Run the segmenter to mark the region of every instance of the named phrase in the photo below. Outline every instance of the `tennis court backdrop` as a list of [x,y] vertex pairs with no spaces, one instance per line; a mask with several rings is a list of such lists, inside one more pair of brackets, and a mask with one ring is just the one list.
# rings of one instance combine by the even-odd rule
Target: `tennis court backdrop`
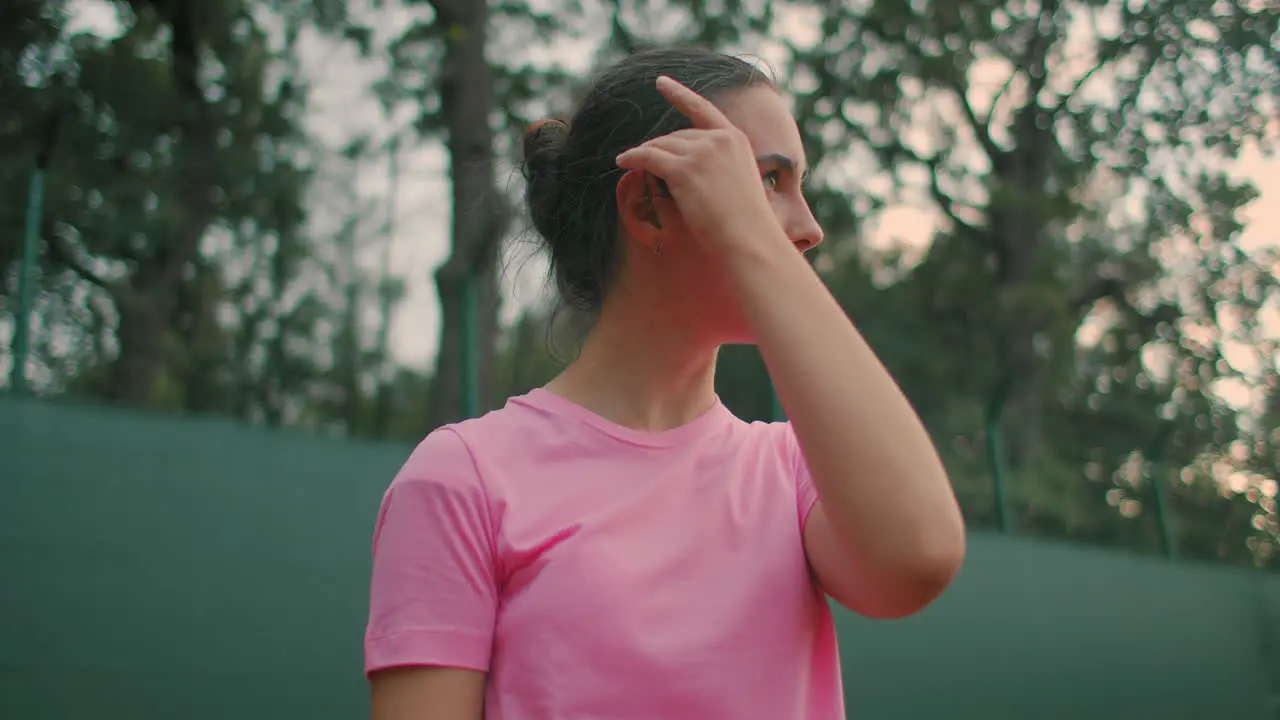
[[[348,720],[367,716],[367,691],[360,671],[371,524],[383,489],[408,452],[400,445],[340,441],[207,419],[174,419],[125,411],[0,399],[0,717],[6,720],[224,720]],[[875,623],[838,613],[851,717],[871,720],[936,718],[1274,720],[1280,717],[1280,579],[1265,575],[975,532],[964,572],[951,592],[927,612],[903,622]]]

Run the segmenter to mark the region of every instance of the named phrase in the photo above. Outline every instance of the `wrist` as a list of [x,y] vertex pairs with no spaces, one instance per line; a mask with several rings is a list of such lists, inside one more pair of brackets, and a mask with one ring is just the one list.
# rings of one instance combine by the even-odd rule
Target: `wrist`
[[752,230],[742,231],[732,242],[726,243],[723,255],[729,274],[742,282],[752,282],[757,279],[766,280],[779,272],[800,265],[806,270],[811,270],[801,253],[780,228],[770,227],[763,229],[758,226]]
[[755,269],[761,265],[774,262],[778,259],[798,254],[797,249],[774,218],[770,217],[765,222],[746,218],[730,227],[726,227],[715,242],[732,273],[742,269]]
[[799,249],[783,234],[780,242],[741,243],[739,250],[725,255],[725,268],[748,322],[753,325],[761,343],[764,336],[772,336],[777,329],[784,328],[783,335],[790,336],[796,329],[797,313],[806,317],[804,323],[811,322],[813,314],[827,315],[824,309],[832,309],[831,317],[838,316],[847,323],[848,319],[836,303],[829,290]]

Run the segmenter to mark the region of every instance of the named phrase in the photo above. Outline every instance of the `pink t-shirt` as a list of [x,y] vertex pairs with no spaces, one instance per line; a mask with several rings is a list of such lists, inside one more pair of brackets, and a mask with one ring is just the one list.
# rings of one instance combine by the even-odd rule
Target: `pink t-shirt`
[[493,413],[432,432],[416,449],[386,492],[375,531],[370,615],[365,644],[367,672],[410,664],[447,666],[487,671],[486,720],[835,720],[844,718],[837,640],[829,608],[807,565],[801,529],[817,498],[789,424],[743,423],[720,403],[684,427],[654,434],[618,426],[547,390],[535,390]]

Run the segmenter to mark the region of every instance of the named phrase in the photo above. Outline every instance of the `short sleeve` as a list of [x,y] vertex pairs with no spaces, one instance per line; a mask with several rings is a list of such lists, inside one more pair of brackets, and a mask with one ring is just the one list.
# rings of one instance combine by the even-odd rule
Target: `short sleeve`
[[443,666],[488,671],[498,598],[493,553],[495,535],[488,499],[467,446],[455,432],[445,427],[430,434],[416,449],[384,495],[374,534],[369,618],[365,639],[365,673],[400,666]]
[[806,461],[790,421],[779,423],[783,431],[781,435],[784,457],[789,465],[795,485],[796,492],[798,519],[802,532],[818,500],[818,494],[812,480],[807,461]]

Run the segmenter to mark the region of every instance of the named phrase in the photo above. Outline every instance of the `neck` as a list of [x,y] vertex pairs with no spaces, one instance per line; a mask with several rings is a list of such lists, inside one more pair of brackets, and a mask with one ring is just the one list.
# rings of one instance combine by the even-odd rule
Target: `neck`
[[579,356],[563,373],[548,384],[546,389],[622,426],[656,432],[682,426],[700,415],[715,403],[714,378],[718,346],[695,342],[693,333],[669,326],[671,315],[663,313],[666,319],[659,321],[656,315],[641,313],[623,303],[605,304],[595,328],[588,337]]

